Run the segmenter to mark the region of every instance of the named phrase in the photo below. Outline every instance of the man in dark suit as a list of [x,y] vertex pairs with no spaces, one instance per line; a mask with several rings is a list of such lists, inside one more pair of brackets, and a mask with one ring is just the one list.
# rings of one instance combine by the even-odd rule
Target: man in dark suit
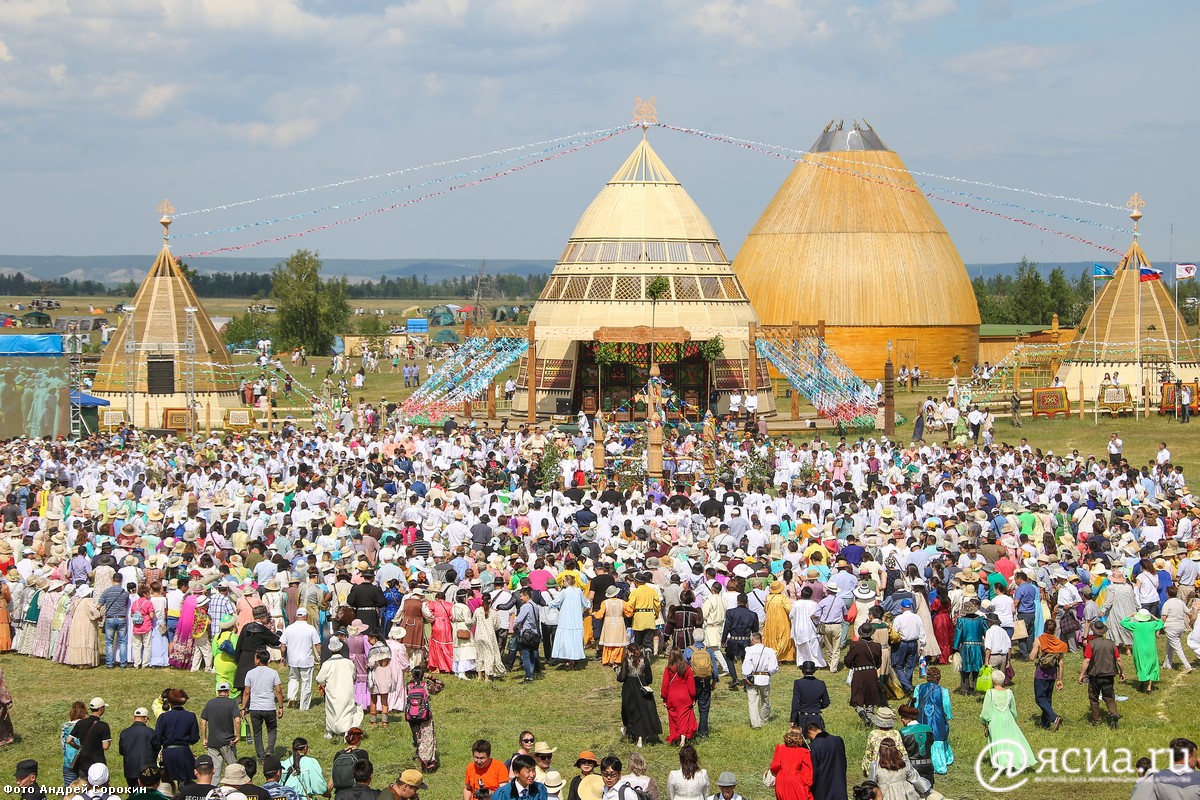
[[813,781],[811,789],[813,800],[847,800],[847,763],[844,743],[842,738],[826,732],[821,724],[810,721],[806,730],[813,767]]
[[149,713],[146,708],[137,708],[134,713],[132,724],[121,732],[119,738],[119,752],[123,759],[123,770],[128,786],[137,786],[140,773],[145,766],[157,766],[160,746],[154,730],[147,725]]
[[738,595],[736,607],[727,610],[722,635],[722,641],[730,675],[730,690],[741,689],[736,672],[736,663],[744,658],[746,649],[750,644],[750,635],[759,631],[758,616],[748,609],[748,597],[744,593]]
[[801,664],[803,677],[794,681],[793,687],[790,723],[804,731],[811,722],[823,727],[824,723],[820,712],[830,705],[830,699],[825,682],[815,677],[816,665],[811,661],[806,661]]

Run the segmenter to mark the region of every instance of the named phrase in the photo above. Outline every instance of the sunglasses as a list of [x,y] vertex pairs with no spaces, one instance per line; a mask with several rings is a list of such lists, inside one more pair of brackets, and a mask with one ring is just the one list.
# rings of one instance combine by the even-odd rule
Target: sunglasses
[[601,773],[603,777],[608,778],[613,778],[618,777],[620,773],[612,771],[606,771]]
[[527,739],[522,739],[521,742],[524,743],[528,744],[530,743],[534,743],[535,740],[531,738]]

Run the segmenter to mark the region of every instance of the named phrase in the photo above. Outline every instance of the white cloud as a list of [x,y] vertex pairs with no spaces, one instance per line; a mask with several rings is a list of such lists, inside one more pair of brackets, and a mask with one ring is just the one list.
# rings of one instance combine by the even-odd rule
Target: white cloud
[[957,11],[957,0],[888,0],[884,3],[883,8],[890,21],[895,24],[910,24],[930,21],[950,15]]
[[137,102],[134,112],[135,116],[141,118],[150,118],[158,116],[178,95],[181,87],[171,84],[164,84],[150,87],[143,91]]
[[66,65],[62,63],[57,63],[49,66],[46,70],[47,75],[55,85],[60,86],[65,83],[68,69]]
[[4,41],[0,39],[0,63],[12,62],[13,58],[11,51]]
[[1055,45],[1042,46],[1019,44],[1005,44],[952,58],[946,64],[946,72],[957,76],[972,78],[996,85],[1008,84],[1030,73],[1088,58],[1093,52],[1090,48]]

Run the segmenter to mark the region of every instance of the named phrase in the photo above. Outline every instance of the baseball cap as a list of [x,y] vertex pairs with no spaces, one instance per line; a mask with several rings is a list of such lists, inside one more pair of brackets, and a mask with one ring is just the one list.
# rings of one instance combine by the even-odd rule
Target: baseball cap
[[428,788],[424,781],[423,775],[419,770],[413,769],[403,770],[396,782],[405,784],[418,789],[426,789]]
[[134,718],[143,717],[149,718],[149,711],[144,707],[138,707],[133,713]]
[[213,758],[206,754],[195,757],[195,764],[196,768],[205,767],[212,768],[215,766]]
[[296,614],[297,617],[307,617],[307,609],[302,607],[297,609]]
[[89,710],[96,711],[107,707],[107,703],[100,697],[98,696],[91,699],[89,703]]
[[109,771],[106,765],[102,763],[94,763],[88,768],[87,779],[89,785],[98,787],[106,784],[109,779]]
[[15,779],[20,780],[38,773],[38,762],[33,759],[27,759],[17,762],[15,770]]
[[228,682],[222,682],[216,686],[216,691],[228,691],[232,688]]
[[263,773],[272,773],[282,770],[282,762],[277,756],[269,755],[263,760]]

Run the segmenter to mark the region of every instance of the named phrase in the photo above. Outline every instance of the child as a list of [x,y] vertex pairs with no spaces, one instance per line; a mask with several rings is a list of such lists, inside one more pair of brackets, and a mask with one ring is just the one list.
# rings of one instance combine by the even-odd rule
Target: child
[[389,721],[389,696],[395,688],[392,672],[390,668],[391,658],[391,649],[381,638],[379,631],[373,630],[368,633],[369,648],[368,655],[370,706],[370,725],[374,727],[377,722],[377,709],[382,717],[381,726],[387,728]]

